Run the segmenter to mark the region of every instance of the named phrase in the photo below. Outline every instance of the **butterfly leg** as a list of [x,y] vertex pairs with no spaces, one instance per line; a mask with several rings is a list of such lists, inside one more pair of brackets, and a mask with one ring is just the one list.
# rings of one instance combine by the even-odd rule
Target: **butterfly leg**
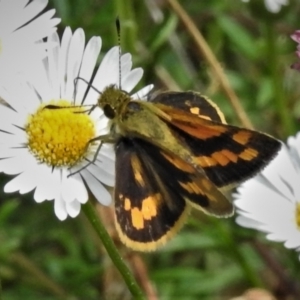
[[[110,134],[105,134],[107,135],[102,135],[89,140],[85,148],[85,152],[86,152],[90,144],[100,140],[100,143],[94,155],[92,161],[88,160],[88,164],[85,165],[79,169],[69,174],[68,177],[69,177],[77,173],[78,173],[92,164],[94,164],[101,149],[101,148],[104,143],[115,143],[115,138]],[[74,165],[75,165],[79,162],[77,161]]]

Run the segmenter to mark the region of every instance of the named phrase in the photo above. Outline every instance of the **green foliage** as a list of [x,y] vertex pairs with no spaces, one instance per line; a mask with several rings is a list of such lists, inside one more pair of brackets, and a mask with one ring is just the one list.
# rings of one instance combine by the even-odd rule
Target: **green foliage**
[[[299,84],[300,74],[290,70],[290,66],[296,59],[295,53],[296,45],[288,36],[299,27],[300,4],[294,0],[278,14],[272,14],[266,11],[263,1],[250,0],[249,4],[238,0],[191,1],[181,0],[181,4],[202,33],[222,65],[231,84],[256,129],[267,132],[284,140],[299,129],[300,106],[298,101],[300,94]],[[32,194],[22,195],[16,194],[12,195],[1,193],[0,214],[0,274],[3,300],[24,299],[92,299],[113,299],[109,295],[113,289],[115,299],[130,299],[123,282],[115,272],[108,257],[95,237],[93,231],[83,216],[62,222],[58,221],[54,215],[52,201],[36,204],[32,199]],[[268,243],[263,236],[240,227],[232,220],[214,219],[200,214],[191,216],[188,225],[162,250],[142,256],[148,269],[149,277],[157,292],[158,299],[209,300],[226,300],[238,296],[251,287],[262,287],[288,300],[288,291],[281,286],[280,278],[268,260],[262,255],[261,248],[267,251],[271,260],[275,260],[292,285],[299,276],[299,263],[297,254],[284,248],[280,243]],[[101,35],[103,42],[102,54],[118,43],[114,20],[118,14],[121,20],[121,43],[123,52],[131,51],[134,65],[144,68],[145,73],[140,86],[155,83],[155,90],[165,90],[174,86],[182,90],[196,90],[211,97],[221,108],[230,123],[240,124],[235,113],[212,73],[211,69],[189,34],[165,1],[146,0],[142,1],[134,0],[97,1],[93,0],[51,0],[48,8],[55,8],[62,22],[58,29],[61,34],[67,25],[74,30],[79,27],[84,28],[87,39],[95,35]],[[130,261],[130,252],[120,245],[121,253]],[[2,187],[9,179],[3,175],[1,179]]]

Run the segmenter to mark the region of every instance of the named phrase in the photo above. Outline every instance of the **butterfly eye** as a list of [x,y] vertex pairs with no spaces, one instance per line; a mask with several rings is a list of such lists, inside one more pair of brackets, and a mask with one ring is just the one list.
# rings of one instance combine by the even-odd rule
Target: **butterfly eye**
[[104,113],[107,118],[112,119],[115,117],[115,110],[108,104],[106,104],[103,108]]

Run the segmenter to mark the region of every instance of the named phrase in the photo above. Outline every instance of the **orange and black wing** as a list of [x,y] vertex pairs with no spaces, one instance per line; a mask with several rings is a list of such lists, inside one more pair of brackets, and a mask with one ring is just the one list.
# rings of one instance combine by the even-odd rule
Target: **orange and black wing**
[[149,102],[165,104],[164,105],[176,108],[192,114],[204,119],[210,120],[227,124],[224,115],[217,105],[212,101],[205,96],[204,96],[199,93],[191,91],[186,92],[166,92],[160,93],[151,98]]
[[233,211],[232,205],[226,198],[210,181],[205,175],[200,173],[193,167],[171,153],[167,152],[144,140],[136,138],[121,138],[116,146],[116,170],[115,201],[116,227],[122,241],[131,248],[142,251],[148,251],[156,249],[159,245],[163,244],[177,232],[183,224],[190,206],[193,206],[215,216],[230,216]]
[[[185,98],[187,93],[172,93],[172,102],[169,93],[162,93],[158,98],[152,101],[170,118],[165,120],[169,125],[170,129],[177,135],[180,142],[186,145],[191,151],[193,164],[196,168],[204,170],[205,174],[217,187],[222,188],[235,185],[253,176],[268,164],[269,161],[274,157],[281,147],[281,143],[277,140],[266,134],[259,132],[225,124],[222,120],[218,120],[216,115],[219,115],[219,110],[212,106],[204,110],[206,115],[211,116],[211,120],[198,114],[194,114],[192,110],[188,111],[188,108],[182,104],[182,98]],[[192,102],[195,112],[198,103],[200,113],[203,109],[203,99],[194,97]]]

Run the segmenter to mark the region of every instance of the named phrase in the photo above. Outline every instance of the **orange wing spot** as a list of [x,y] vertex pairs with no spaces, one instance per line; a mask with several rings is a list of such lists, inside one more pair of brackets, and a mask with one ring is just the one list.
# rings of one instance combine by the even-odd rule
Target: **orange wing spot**
[[199,194],[203,195],[203,192],[196,182],[190,182],[186,183],[182,182],[179,181],[179,183],[184,189],[190,193],[194,193],[199,195]]
[[205,196],[206,197],[211,201],[218,201],[218,199],[215,195],[212,184],[211,185],[210,181],[203,177],[203,178],[193,182],[183,183],[184,182],[179,182],[180,185],[187,191],[191,194],[193,193],[197,195]]
[[203,115],[199,115],[199,117],[203,119],[210,120],[211,122],[211,118],[209,116]]
[[204,191],[201,193],[207,196],[205,197],[208,197],[210,201],[214,201],[216,202],[218,201],[218,197],[215,192],[214,187],[211,182],[207,179],[206,178],[202,178],[200,181],[200,184]]
[[132,155],[131,159],[131,163],[134,174],[134,177],[137,182],[142,187],[146,186],[145,185],[145,181],[143,180],[142,173],[142,167],[140,162],[136,155]]
[[198,107],[191,107],[190,110],[191,113],[197,115],[201,114],[200,113],[200,108]]
[[248,148],[246,149],[242,152],[239,154],[239,158],[243,159],[244,160],[250,161],[258,156],[258,151],[252,148]]
[[235,163],[238,161],[238,155],[237,155],[230,151],[226,149],[222,150],[221,153],[225,156],[231,161]]
[[149,220],[157,215],[157,199],[154,197],[148,197],[142,201],[142,210],[141,210],[143,217],[145,220]]
[[163,152],[160,153],[171,163],[179,169],[185,172],[192,173],[194,173],[194,168],[187,163],[185,162],[181,159],[175,157],[172,157],[167,154]]
[[211,156],[212,158],[218,162],[221,166],[226,166],[229,162],[230,164],[230,159],[222,153],[223,149],[222,151],[214,152]]
[[124,208],[127,212],[128,211],[131,209],[131,203],[130,199],[126,198],[125,197]]
[[242,131],[240,131],[232,136],[233,140],[242,145],[246,145],[249,141],[252,136],[252,133],[251,132],[240,130]]
[[200,139],[208,139],[214,137],[220,136],[223,133],[227,131],[227,129],[225,126],[217,125],[208,125],[203,119],[203,124],[199,124],[199,126],[197,126],[198,124],[197,123],[189,124],[182,124],[182,122],[178,121],[173,121],[172,123],[177,127],[187,133],[191,135]]
[[138,182],[141,187],[145,187],[145,182],[140,171],[136,169],[133,169],[134,175],[135,180]]
[[131,211],[131,215],[132,223],[133,227],[137,229],[137,230],[145,228],[144,227],[144,220],[142,212],[136,207],[134,207]]
[[201,180],[201,185],[206,191],[210,191],[212,189],[212,185],[210,181],[203,177]]
[[132,226],[138,230],[140,229],[144,229],[144,221],[147,220],[151,220],[152,218],[157,216],[158,212],[157,208],[159,204],[160,199],[160,194],[155,194],[154,196],[150,196],[142,200],[142,208],[140,209],[137,207],[131,207],[131,203],[129,199],[127,197],[125,200],[125,210],[131,210],[131,214]]
[[199,157],[195,157],[195,163],[201,166],[202,167],[211,167],[216,165],[217,164],[216,160],[215,160],[212,158],[208,156],[197,156]]

